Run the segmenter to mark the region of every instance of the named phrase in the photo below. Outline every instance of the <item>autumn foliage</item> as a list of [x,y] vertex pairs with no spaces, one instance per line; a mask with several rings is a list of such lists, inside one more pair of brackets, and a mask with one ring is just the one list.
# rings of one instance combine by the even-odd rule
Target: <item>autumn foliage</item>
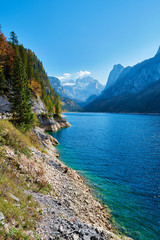
[[[12,99],[13,97],[13,102],[15,107],[14,111],[17,111],[18,107],[16,107],[16,103],[21,107],[20,96],[22,100],[23,98],[23,102],[28,101],[33,96],[39,96],[42,100],[46,107],[47,112],[49,115],[53,115],[57,108],[59,114],[60,105],[59,107],[60,102],[58,96],[54,90],[51,86],[47,75],[45,71],[42,63],[37,57],[31,49],[26,49],[23,45],[18,43],[18,39],[15,33],[11,31],[10,38],[8,42],[0,28],[0,94],[7,94]],[[19,96],[19,99],[16,99],[16,96]],[[27,110],[27,102],[25,108]]]
[[13,47],[9,44],[1,31],[0,32],[0,67],[2,68],[5,75],[6,79],[9,79],[11,77],[13,66],[15,55],[15,53]]

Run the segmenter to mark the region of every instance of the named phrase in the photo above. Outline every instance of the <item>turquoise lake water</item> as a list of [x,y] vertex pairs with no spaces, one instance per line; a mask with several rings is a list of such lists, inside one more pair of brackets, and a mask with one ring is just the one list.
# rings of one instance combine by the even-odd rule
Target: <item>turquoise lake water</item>
[[51,133],[60,143],[57,148],[60,153],[60,159],[67,165],[78,171],[92,188],[95,194],[110,208],[113,220],[119,228],[130,236],[137,240],[160,240],[160,116],[149,115],[116,114],[94,113],[66,113],[67,120],[73,125],[71,127],[59,131],[55,133]]

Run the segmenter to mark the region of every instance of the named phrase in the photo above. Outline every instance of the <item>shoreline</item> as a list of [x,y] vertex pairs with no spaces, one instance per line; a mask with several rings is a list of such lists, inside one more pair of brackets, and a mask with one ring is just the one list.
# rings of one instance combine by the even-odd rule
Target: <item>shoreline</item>
[[[124,227],[123,227],[118,223],[112,219],[113,215],[111,214],[111,210],[106,203],[104,203],[100,197],[99,198],[95,188],[93,187],[92,182],[89,178],[85,177],[81,171],[76,170],[73,168],[68,166],[60,157],[61,156],[59,150],[58,151],[58,160],[68,168],[69,168],[76,172],[83,180],[84,185],[88,188],[90,193],[95,200],[99,202],[103,209],[105,209],[107,215],[109,215],[109,218],[107,218],[107,221],[110,226],[109,229],[109,231],[111,231],[115,234],[121,235],[123,240],[134,240],[130,237],[128,237],[126,231]],[[57,150],[56,146],[55,147]]]
[[[18,167],[16,170],[17,177],[21,177],[26,183],[26,185],[22,191],[29,201],[31,197],[37,206],[35,210],[38,214],[35,222],[34,229],[27,231],[25,228],[24,232],[33,239],[50,240],[108,240],[110,239],[115,240],[131,240],[131,238],[126,237],[111,224],[111,216],[108,212],[105,205],[101,204],[93,194],[90,187],[87,184],[85,180],[78,172],[64,164],[58,157],[57,151],[55,147],[58,143],[57,139],[48,134],[46,134],[44,129],[39,127],[34,127],[31,132],[32,138],[36,140],[36,144],[33,144],[19,132],[11,124],[6,121],[3,127],[5,131],[11,131],[13,136],[14,132],[19,140],[20,139],[27,148],[29,152],[29,155],[25,152],[21,152],[20,156],[12,145],[5,145],[5,158],[10,159],[14,159]],[[16,222],[10,224],[5,226],[7,233],[11,227],[15,226]],[[15,194],[14,198],[21,202],[21,196]],[[18,207],[23,207],[23,205],[18,205]],[[6,214],[4,213],[3,220]]]
[[151,115],[155,116],[159,116],[160,114],[160,113],[145,113],[131,112],[90,112],[78,111],[80,112],[76,111],[78,112],[65,112],[65,114],[70,113],[82,114],[85,113],[85,114],[89,113],[92,114],[90,113],[97,114],[116,114],[131,115],[150,115],[151,117]]
[[[104,231],[107,237],[102,239],[106,239],[110,236],[113,239],[118,240],[122,238],[127,240],[132,239],[123,235],[116,227],[112,222],[111,215],[107,209],[109,209],[108,206],[104,205],[98,197],[94,193],[94,189],[89,185],[85,179],[80,173],[73,169],[69,167],[61,160],[56,157],[57,151],[54,150],[54,163],[52,162],[51,166],[54,167],[56,162],[63,171],[62,171],[57,172],[57,174],[61,180],[60,180],[58,189],[57,189],[61,197],[62,202],[65,201],[69,202],[69,207],[68,211],[72,211],[74,218],[78,218],[82,222],[96,229],[100,229],[97,231]],[[49,155],[53,157],[53,149],[49,148]],[[53,138],[50,134],[49,137]],[[56,186],[57,182],[56,184],[51,183]],[[65,182],[64,180],[65,177]],[[84,238],[79,238],[82,239]]]

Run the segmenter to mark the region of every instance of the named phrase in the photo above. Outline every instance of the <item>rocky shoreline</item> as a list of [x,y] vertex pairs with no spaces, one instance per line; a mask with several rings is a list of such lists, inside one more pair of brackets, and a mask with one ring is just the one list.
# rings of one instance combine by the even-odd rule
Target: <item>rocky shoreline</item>
[[[93,197],[88,186],[85,183],[81,176],[74,170],[66,166],[58,159],[56,150],[54,146],[58,144],[57,140],[44,132],[44,129],[38,128],[34,130],[42,144],[46,147],[48,153],[43,153],[35,148],[31,148],[34,161],[36,160],[37,164],[42,163],[42,161],[46,179],[53,188],[51,194],[47,195],[39,194],[41,193],[32,192],[34,199],[39,202],[42,209],[42,218],[36,230],[41,239],[51,239],[49,240],[58,239],[67,239],[76,240],[80,239],[87,240],[92,239],[90,240],[116,239],[114,240],[124,239],[129,240],[130,238],[116,234],[110,223],[110,214],[107,212],[105,207],[100,204],[98,200]],[[27,168],[27,165],[22,163],[23,168]]]
[[[104,206],[92,195],[89,187],[85,183],[84,179],[74,170],[68,167],[59,160],[57,151],[55,147],[59,143],[55,138],[45,132],[47,130],[56,131],[62,128],[71,126],[65,119],[61,118],[58,122],[53,119],[48,119],[40,115],[42,119],[39,119],[40,127],[35,127],[31,130],[37,137],[41,146],[42,147],[29,147],[31,154],[29,158],[24,154],[19,158],[14,150],[6,146],[6,156],[17,161],[19,164],[22,171],[27,173],[32,177],[29,181],[36,181],[51,185],[51,191],[46,195],[37,191],[25,190],[26,193],[33,196],[34,200],[39,203],[40,207],[41,217],[36,226],[35,229],[38,239],[45,240],[52,240],[56,239],[67,240],[103,240],[107,239],[118,240],[122,239],[126,240],[130,240],[132,239],[122,235],[116,231],[110,222],[111,217]],[[32,231],[26,233],[30,235],[31,239],[36,239]],[[5,115],[7,119],[10,117]]]
[[40,128],[44,129],[46,131],[52,131],[54,132],[60,130],[62,128],[70,127],[71,126],[69,122],[65,121],[67,120],[63,118],[59,119],[56,119],[52,117],[50,118],[45,117],[42,115],[38,115],[38,119],[40,123]]

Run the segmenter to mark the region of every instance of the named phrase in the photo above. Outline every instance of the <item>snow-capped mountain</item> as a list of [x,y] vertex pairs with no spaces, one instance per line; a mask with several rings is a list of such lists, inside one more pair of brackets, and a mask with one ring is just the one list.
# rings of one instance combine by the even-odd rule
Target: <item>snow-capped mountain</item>
[[61,97],[65,97],[68,98],[69,97],[66,92],[62,85],[61,84],[60,80],[58,78],[49,76],[49,80],[51,84],[51,86],[55,89],[56,93],[60,95]]
[[66,80],[61,82],[61,84],[63,87],[68,96],[72,99],[76,99],[81,101],[85,101],[92,95],[99,95],[102,91],[104,89],[104,85],[101,84],[97,81],[99,80],[93,79],[94,78],[87,76],[89,77],[79,78],[74,81],[75,80]]

